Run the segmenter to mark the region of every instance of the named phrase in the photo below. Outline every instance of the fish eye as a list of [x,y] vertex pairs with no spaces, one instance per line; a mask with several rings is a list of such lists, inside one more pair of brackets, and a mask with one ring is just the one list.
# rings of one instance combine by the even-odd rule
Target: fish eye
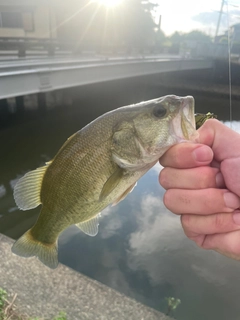
[[167,111],[163,105],[159,104],[153,109],[153,113],[155,117],[160,118],[165,116],[167,112]]

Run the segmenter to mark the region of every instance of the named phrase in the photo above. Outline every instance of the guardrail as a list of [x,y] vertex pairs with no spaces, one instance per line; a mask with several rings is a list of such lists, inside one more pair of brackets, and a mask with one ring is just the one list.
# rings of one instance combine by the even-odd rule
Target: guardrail
[[[39,38],[17,37],[0,37],[0,49],[1,55],[9,55],[9,51],[14,51],[11,53],[20,57],[25,57],[29,55],[35,55],[52,56],[62,54],[74,54],[89,53],[111,55],[152,54],[179,54],[183,57],[203,58],[203,57],[224,59],[228,58],[228,44],[224,43],[214,43],[210,42],[204,43],[205,42],[192,41],[184,44],[178,43],[173,44],[169,48],[162,45],[141,46],[121,45],[115,45],[86,44],[82,43],[80,44],[69,41],[63,41],[53,38]],[[231,48],[232,53],[240,55],[240,45],[234,44]]]
[[134,52],[141,53],[145,52],[150,53],[160,53],[164,52],[164,48],[161,46],[143,46],[133,47],[130,45],[111,45],[85,44],[77,44],[72,42],[60,41],[54,38],[38,38],[16,37],[0,37],[0,51],[8,51],[12,50],[20,57],[25,57],[29,53],[26,51],[31,50],[33,54],[33,52],[47,53],[48,56],[53,56],[57,53],[61,53],[66,52],[78,54],[84,52],[104,53],[119,54],[130,54]]
[[47,51],[48,55],[50,56],[54,55],[56,49],[58,45],[58,41],[54,39],[44,38],[39,39],[39,38],[14,37],[1,37],[0,40],[0,50],[7,51],[11,50],[16,51],[17,55],[20,57],[25,57],[26,55],[26,51],[29,50],[34,50]]

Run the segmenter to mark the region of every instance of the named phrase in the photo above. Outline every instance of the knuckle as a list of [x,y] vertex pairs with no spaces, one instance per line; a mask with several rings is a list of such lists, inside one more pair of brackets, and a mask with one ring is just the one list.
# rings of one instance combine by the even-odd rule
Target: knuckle
[[203,189],[213,187],[214,185],[213,179],[214,180],[212,168],[208,167],[200,167],[199,170],[199,188]]
[[219,198],[217,194],[216,195],[216,190],[212,188],[210,188],[206,191],[208,191],[205,196],[203,202],[203,203],[206,213],[216,213],[216,209],[218,213],[219,212],[216,204],[217,202],[217,200],[213,201],[213,199],[217,199]]
[[183,154],[185,146],[184,144],[179,144],[179,146],[178,144],[176,148],[175,146],[174,152],[175,151],[173,155],[175,165],[177,166],[175,167],[180,167],[182,166],[183,158]]
[[219,125],[219,120],[215,119],[209,119],[206,121],[205,122],[202,127],[204,127],[204,129],[209,128],[211,128]]
[[225,229],[227,223],[226,220],[226,216],[223,214],[216,214],[214,218],[214,223],[213,221],[214,227],[214,229],[219,232],[220,231]]

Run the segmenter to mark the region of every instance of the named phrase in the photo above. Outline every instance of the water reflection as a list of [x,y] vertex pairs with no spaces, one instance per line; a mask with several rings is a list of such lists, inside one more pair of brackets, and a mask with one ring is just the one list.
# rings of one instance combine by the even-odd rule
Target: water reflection
[[182,303],[176,313],[176,319],[208,319],[213,318],[226,319],[226,310],[228,310],[228,315],[232,320],[239,312],[239,307],[235,300],[235,295],[240,294],[238,283],[233,279],[233,274],[238,275],[239,263],[225,258],[214,252],[206,251],[200,249],[185,237],[181,227],[179,217],[172,214],[165,208],[162,202],[164,190],[158,185],[157,178],[160,169],[156,166],[139,181],[138,186],[119,206],[107,208],[103,213],[100,222],[100,232],[95,240],[84,235],[75,228],[66,231],[60,239],[60,257],[62,261],[75,269],[88,275],[110,286],[151,306],[164,311],[166,306],[164,298],[169,295],[181,299]]
[[[138,185],[125,201],[114,207],[109,207],[103,211],[100,221],[100,231],[97,237],[97,243],[74,228],[65,232],[60,241],[61,245],[60,257],[63,262],[68,264],[75,269],[88,275],[140,301],[164,312],[166,307],[164,297],[171,296],[181,299],[182,303],[178,308],[175,315],[177,319],[237,319],[240,309],[235,297],[240,294],[238,282],[233,277],[238,275],[239,263],[221,256],[215,252],[202,250],[185,237],[181,227],[179,217],[172,214],[164,206],[162,200],[164,190],[158,185],[158,174],[162,167],[158,164],[153,168],[139,181]],[[235,122],[231,124],[225,123],[240,133],[240,122]],[[66,253],[72,250],[71,255]]]
[[5,196],[6,193],[6,189],[4,185],[0,185],[0,197],[1,199],[4,195]]
[[239,133],[240,133],[240,121],[230,121],[232,122],[228,121],[224,121],[223,123],[230,128]]

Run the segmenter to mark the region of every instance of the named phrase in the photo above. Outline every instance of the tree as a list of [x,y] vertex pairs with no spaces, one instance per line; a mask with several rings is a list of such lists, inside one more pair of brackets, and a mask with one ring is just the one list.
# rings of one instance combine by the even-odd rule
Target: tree
[[176,32],[169,37],[172,43],[179,43],[181,42],[183,38],[183,34],[178,32],[177,30]]
[[188,33],[184,34],[184,39],[187,40],[193,40],[199,42],[208,42],[208,43],[212,41],[211,37],[204,33],[204,32],[198,30],[194,30]]

